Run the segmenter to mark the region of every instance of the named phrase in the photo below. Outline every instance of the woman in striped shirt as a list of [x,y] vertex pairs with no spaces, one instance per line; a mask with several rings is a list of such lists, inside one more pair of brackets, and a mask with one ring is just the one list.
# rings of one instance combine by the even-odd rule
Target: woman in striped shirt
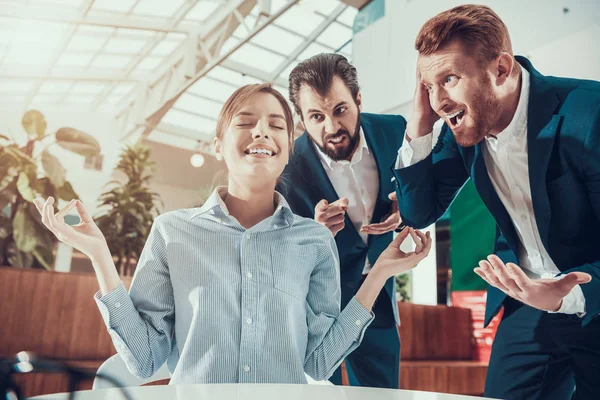
[[[293,145],[293,117],[285,98],[267,83],[241,87],[226,101],[219,116],[214,146],[217,159],[225,162],[229,175],[228,186],[217,188],[202,207],[168,212],[156,218],[139,261],[129,293],[122,284],[103,236],[79,200],[73,201],[55,214],[52,198],[35,200],[43,222],[59,239],[86,254],[91,260],[100,285],[96,300],[116,349],[132,373],[140,377],[151,377],[166,361],[172,376],[171,383],[217,383],[230,382],[306,383],[306,374],[317,380],[327,379],[348,354],[358,346],[367,327],[373,319],[372,305],[387,279],[414,267],[428,254],[431,244],[430,236],[405,228],[381,255],[354,298],[340,311],[339,262],[334,238],[328,229],[315,221],[294,215],[283,197],[275,191],[275,185],[287,162]],[[417,251],[407,254],[399,250],[399,245],[410,233],[417,244]],[[63,217],[75,207],[82,222],[75,226],[66,225]]]

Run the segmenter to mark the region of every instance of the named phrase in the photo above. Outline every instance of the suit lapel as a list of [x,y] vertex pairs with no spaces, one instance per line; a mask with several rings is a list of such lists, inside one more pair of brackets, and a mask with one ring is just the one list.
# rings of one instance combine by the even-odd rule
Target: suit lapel
[[367,144],[375,160],[377,166],[379,181],[377,198],[371,221],[371,223],[377,223],[388,213],[390,201],[388,195],[392,190],[391,180],[393,175],[390,168],[391,162],[388,157],[389,149],[387,138],[381,127],[374,124],[368,116],[363,114],[361,117],[361,124]]
[[512,220],[498,196],[489,176],[485,162],[483,151],[487,151],[482,147],[486,144],[482,142],[474,146],[474,156],[471,168],[471,175],[475,186],[482,200],[495,218],[502,233],[515,253],[518,254],[518,238],[516,234]]
[[[303,157],[295,157],[298,164],[298,169],[307,186],[319,199],[326,199],[330,204],[340,198],[332,184],[323,166],[315,148],[307,133],[305,133],[297,139],[295,150]],[[359,246],[364,244],[347,213],[345,214],[345,226],[335,237],[337,243],[357,243]]]
[[[560,102],[555,93],[542,75],[537,72],[526,58],[516,56],[517,61],[530,73],[530,88],[528,109],[527,142],[529,181],[535,218],[542,241],[547,248],[547,241],[551,214],[546,185],[546,175],[552,152],[555,136],[560,125],[561,117],[553,114]],[[498,197],[489,177],[482,153],[484,142],[475,146],[474,158],[471,170],[471,175],[482,199],[495,217],[503,233],[513,250],[517,251],[518,239],[509,215]]]
[[295,151],[302,155],[301,157],[294,157],[295,162],[299,164],[297,169],[309,188],[313,191],[321,191],[319,198],[325,199],[330,203],[340,199],[327,175],[315,149],[307,133],[305,132],[296,141]]
[[539,232],[543,243],[547,249],[548,242],[549,224],[551,213],[546,184],[546,176],[555,138],[561,119],[560,115],[553,115],[559,104],[559,100],[551,87],[526,59],[518,57],[519,62],[530,72],[530,93],[528,109],[527,142],[529,178],[534,212]]

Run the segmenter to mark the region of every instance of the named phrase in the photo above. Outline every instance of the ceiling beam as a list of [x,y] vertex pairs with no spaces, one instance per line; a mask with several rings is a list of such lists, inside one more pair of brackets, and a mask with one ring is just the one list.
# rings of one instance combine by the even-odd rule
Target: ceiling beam
[[0,79],[12,79],[31,80],[38,81],[42,80],[71,81],[93,81],[104,82],[109,81],[122,82],[126,81],[135,82],[143,80],[141,76],[126,76],[125,73],[117,74],[100,70],[77,71],[67,68],[54,68],[51,74],[46,74],[45,68],[22,68],[16,69],[11,66],[10,68],[0,67]]
[[[49,75],[56,65],[59,58],[75,33],[79,25],[75,24],[70,26],[68,30],[64,33],[62,38],[53,55],[51,60],[46,69],[45,75]],[[33,90],[29,93],[25,102],[24,103],[24,108],[28,110],[43,81],[39,81],[34,86]],[[87,14],[93,4],[94,0],[85,0],[79,9],[79,18],[84,18]]]
[[[274,71],[269,80],[282,79],[278,76],[293,62],[295,62],[296,58],[307,48],[330,26],[347,7],[346,5],[340,4],[334,9],[332,13],[317,26],[305,39],[301,44],[297,46],[294,50]],[[283,86],[287,86],[287,83]]]
[[268,72],[255,68],[249,66],[230,59],[224,59],[220,64],[220,66],[247,76],[266,82],[270,82],[274,84],[287,88],[288,84],[287,80],[277,76],[274,79]]
[[[213,27],[205,31],[209,36],[200,36],[204,44],[203,49],[198,48],[195,54],[187,54],[182,64],[186,64],[193,61],[195,74],[189,75],[184,74],[190,69],[183,66],[174,69],[168,83],[157,82],[151,86],[149,94],[145,99],[141,98],[136,99],[137,102],[144,101],[143,111],[135,115],[132,112],[133,104],[128,105],[119,118],[128,120],[127,125],[131,127],[128,133],[135,132],[140,125],[144,127],[143,135],[147,135],[157,126],[163,117],[183,93],[199,79],[203,77],[218,65],[222,64],[232,53],[255,36],[283,13],[296,4],[299,0],[292,0],[275,13],[262,24],[251,31],[248,36],[225,53],[220,54],[220,48],[226,39],[230,37],[240,24],[240,17],[245,18],[256,5],[256,0],[237,1],[238,5],[228,15],[220,14],[226,20],[220,25],[213,23]],[[209,62],[205,55],[207,51],[211,54],[213,59]]]
[[12,4],[2,5],[0,12],[0,16],[5,17],[30,20],[65,23],[83,25],[133,29],[148,31],[163,32],[174,32],[187,33],[197,28],[198,23],[188,23],[184,21],[177,23],[161,23],[151,19],[145,20],[114,16],[109,17],[101,16],[93,16],[89,15],[84,18],[79,15],[77,10],[70,11],[63,8],[51,7],[44,7],[29,5]]

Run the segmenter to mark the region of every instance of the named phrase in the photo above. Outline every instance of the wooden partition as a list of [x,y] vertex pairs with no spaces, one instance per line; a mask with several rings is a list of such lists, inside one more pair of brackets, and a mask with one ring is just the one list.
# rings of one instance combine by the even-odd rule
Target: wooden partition
[[[116,353],[93,298],[98,286],[95,275],[82,273],[57,273],[38,270],[0,267],[0,357],[11,357],[20,351],[29,351],[40,357],[66,362],[93,370],[97,369],[107,358]],[[471,310],[453,307],[416,305],[409,303],[399,303],[401,325],[399,329],[402,343],[400,380],[402,389],[478,395],[482,394],[487,367],[485,363],[472,361],[471,330]],[[28,396],[67,391],[67,380],[64,375],[48,373],[33,373],[16,376],[16,380],[24,390],[24,396]],[[78,389],[90,389],[92,381],[84,381]],[[130,278],[124,278],[127,287],[130,283]]]
[[[116,353],[93,297],[99,288],[94,274],[49,272],[40,270],[0,267],[0,353],[0,357],[14,357],[19,351],[28,351],[41,358],[65,362],[92,370],[97,369],[107,358]],[[66,391],[67,387],[66,375],[45,373],[19,374],[15,380],[22,386],[25,396],[29,396]],[[91,389],[91,381],[82,382],[80,389]],[[127,287],[130,283],[130,278],[123,278]]]
[[427,306],[408,303],[399,303],[399,308],[401,323],[399,330],[401,339],[401,357],[400,384],[402,389],[429,391],[458,394],[479,395],[483,394],[487,367],[487,363],[472,361],[472,333],[471,310],[462,308],[442,306]]

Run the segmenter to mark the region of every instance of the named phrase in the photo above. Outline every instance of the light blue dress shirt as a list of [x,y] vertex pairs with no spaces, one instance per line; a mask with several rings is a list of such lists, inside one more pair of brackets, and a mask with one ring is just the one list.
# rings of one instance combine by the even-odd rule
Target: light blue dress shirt
[[273,215],[247,230],[229,212],[221,197],[227,188],[217,188],[201,208],[179,210],[166,213],[156,218],[137,267],[129,294],[122,284],[103,296],[98,292],[95,297],[116,349],[132,373],[140,377],[151,377],[167,360],[172,376],[171,383],[233,383],[237,382],[306,383],[305,372],[316,380],[328,379],[345,357],[357,347],[374,316],[354,298],[340,313],[339,259],[334,238],[328,229],[313,220],[294,215],[283,197],[277,193],[277,207]]

